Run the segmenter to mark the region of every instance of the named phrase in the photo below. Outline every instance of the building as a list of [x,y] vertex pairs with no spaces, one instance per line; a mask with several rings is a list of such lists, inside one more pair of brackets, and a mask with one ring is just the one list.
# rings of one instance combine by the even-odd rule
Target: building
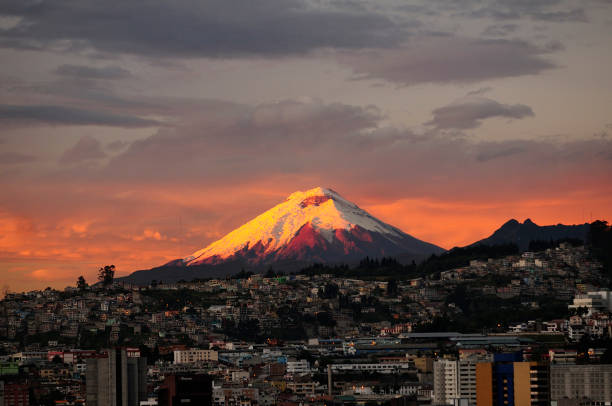
[[556,401],[566,398],[571,399],[589,400],[593,402],[612,402],[612,364],[576,365],[567,364],[563,365],[551,365],[550,370],[551,400]]
[[458,374],[457,365],[457,361],[451,360],[442,360],[434,361],[434,370],[433,374],[434,382],[434,395],[433,404],[452,404],[454,399],[458,398],[458,387],[457,380]]
[[410,362],[396,363],[360,363],[350,364],[346,363],[340,364],[331,364],[331,370],[334,372],[352,372],[356,371],[375,372],[385,374],[398,373],[401,371],[415,371],[414,363]]
[[187,350],[174,350],[174,364],[191,363],[205,361],[211,361],[218,362],[218,351],[214,350],[194,349]]
[[545,406],[549,404],[549,385],[548,364],[536,362],[523,362],[520,352],[509,354],[495,354],[493,362],[480,363],[476,365],[476,406]]
[[612,291],[606,291],[601,291],[587,292],[586,294],[578,295],[573,299],[573,303],[567,307],[570,309],[575,309],[586,308],[588,311],[587,315],[591,315],[592,313],[601,311],[606,312],[612,312]]
[[6,406],[29,406],[29,385],[24,383],[14,382],[6,382],[0,381],[0,400],[2,400],[1,405]]
[[478,362],[485,362],[485,360],[438,360],[434,362],[434,371],[433,375],[434,385],[434,404],[451,404],[468,402],[471,406],[476,403],[476,367]]
[[159,390],[158,399],[159,406],[169,406],[189,404],[194,405],[208,405],[212,404],[212,379],[209,375],[203,374],[186,374],[184,375],[172,375],[166,376],[164,381]]
[[138,406],[140,401],[147,400],[146,373],[146,358],[134,357],[128,357],[126,350],[113,349],[107,351],[106,356],[98,358],[87,359],[86,384],[86,400],[88,406]]
[[300,360],[298,361],[288,361],[286,366],[286,370],[288,374],[298,374],[307,373],[311,372],[309,364],[307,360]]

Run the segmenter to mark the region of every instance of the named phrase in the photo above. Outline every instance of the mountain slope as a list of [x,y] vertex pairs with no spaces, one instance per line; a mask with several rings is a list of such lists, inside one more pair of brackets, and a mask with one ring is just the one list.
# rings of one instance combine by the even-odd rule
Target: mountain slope
[[544,226],[539,226],[527,218],[522,224],[513,218],[503,225],[490,236],[472,244],[469,246],[482,245],[487,245],[492,246],[512,243],[517,245],[520,251],[527,250],[531,241],[554,241],[567,238],[578,239],[585,241],[589,230],[589,223],[578,225],[563,225],[563,224]]
[[187,266],[220,264],[230,261],[240,261],[249,265],[258,265],[297,261],[306,263],[319,262],[348,262],[361,259],[366,256],[377,257],[405,254],[417,259],[445,251],[436,246],[417,239],[375,218],[331,189],[318,187],[307,191],[294,192],[286,200],[204,248],[181,260],[173,262],[173,265],[183,264]]

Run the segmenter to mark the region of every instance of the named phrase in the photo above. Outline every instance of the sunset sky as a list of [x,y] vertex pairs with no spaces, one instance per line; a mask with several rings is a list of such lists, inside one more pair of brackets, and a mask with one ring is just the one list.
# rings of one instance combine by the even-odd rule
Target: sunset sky
[[294,191],[328,186],[384,221],[420,239],[451,249],[484,238],[510,218],[534,220],[539,225],[584,223],[596,219],[612,220],[612,3],[608,0],[396,0],[244,0],[1,0],[0,11],[0,286],[15,291],[73,285],[79,275],[94,283],[98,267],[114,263],[120,276],[190,254],[278,203]]

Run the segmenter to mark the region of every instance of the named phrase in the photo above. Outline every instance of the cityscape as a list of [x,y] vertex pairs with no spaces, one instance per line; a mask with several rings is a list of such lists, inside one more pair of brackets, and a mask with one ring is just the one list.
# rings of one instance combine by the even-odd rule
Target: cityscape
[[[63,290],[48,289],[21,293],[8,293],[0,305],[0,343],[3,404],[169,405],[182,403],[224,405],[356,405],[360,404],[471,405],[515,404],[520,405],[601,405],[612,400],[612,281],[590,248],[575,242],[548,243],[549,249],[468,261],[466,265],[419,276],[419,267],[403,266],[393,259],[364,259],[357,267],[314,265],[289,275],[269,269],[264,273],[243,272],[224,278],[165,283],[157,280],[143,286],[115,280],[113,266],[100,267],[99,281],[89,286],[83,277]],[[396,279],[397,269],[402,269],[402,278]]]
[[0,406],[612,406],[612,0],[0,0]]

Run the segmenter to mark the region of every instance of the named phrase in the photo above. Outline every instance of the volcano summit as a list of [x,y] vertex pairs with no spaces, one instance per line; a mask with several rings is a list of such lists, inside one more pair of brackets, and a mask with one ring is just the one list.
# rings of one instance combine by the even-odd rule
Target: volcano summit
[[318,262],[324,263],[349,262],[362,259],[366,256],[377,257],[403,255],[401,257],[422,258],[433,253],[442,253],[443,249],[432,244],[421,241],[375,218],[331,189],[318,187],[307,191],[299,191],[292,194],[283,202],[236,229],[217,241],[181,260],[173,261],[173,265],[212,265],[232,261],[239,261],[249,265],[264,265],[276,263],[301,262],[309,263]]

